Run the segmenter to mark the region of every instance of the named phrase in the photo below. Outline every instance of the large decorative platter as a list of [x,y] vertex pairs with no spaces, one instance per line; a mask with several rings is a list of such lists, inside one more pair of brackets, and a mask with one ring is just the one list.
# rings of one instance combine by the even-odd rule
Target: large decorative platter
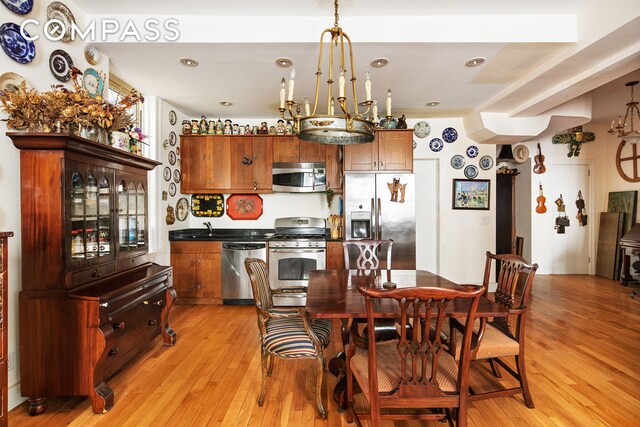
[[34,0],[0,0],[9,10],[17,14],[21,15],[25,15],[31,12],[34,4]]
[[72,23],[75,23],[75,19],[72,13],[67,6],[60,2],[54,0],[47,8],[47,17],[49,21],[54,20],[58,20],[62,22],[62,26],[56,22],[52,22],[50,25],[50,33],[56,38],[62,35],[61,41],[66,42],[71,42],[71,33]]
[[455,169],[460,169],[464,166],[465,162],[464,156],[460,155],[454,155],[451,159],[451,166]]
[[448,127],[443,130],[442,134],[442,138],[445,142],[450,143],[454,142],[458,138],[458,134],[456,130],[452,127]]
[[227,216],[234,220],[254,220],[260,217],[263,212],[263,200],[258,194],[231,194],[226,201],[226,208]]
[[0,91],[9,92],[14,92],[19,89],[22,82],[26,82],[26,89],[30,89],[31,87],[22,76],[16,73],[12,72],[5,72],[0,77]]
[[83,86],[89,95],[94,98],[98,96],[102,96],[104,89],[104,82],[102,77],[99,72],[92,68],[87,68],[83,74]]
[[[22,36],[20,32],[20,26],[17,24],[9,22],[0,25],[0,43],[5,53],[13,60],[19,63],[24,64],[30,63],[35,58],[36,50],[34,42]],[[27,31],[23,31],[25,35],[30,38],[31,37]]]
[[49,64],[50,70],[54,77],[58,80],[62,82],[66,82],[71,79],[70,72],[74,65],[73,61],[69,54],[63,50],[59,49],[52,52],[49,59]]
[[194,194],[191,198],[191,208],[192,214],[196,217],[221,217],[224,213],[224,196],[221,194]]
[[419,121],[414,127],[414,134],[419,138],[424,138],[426,137],[430,134],[431,130],[430,125],[425,121]]

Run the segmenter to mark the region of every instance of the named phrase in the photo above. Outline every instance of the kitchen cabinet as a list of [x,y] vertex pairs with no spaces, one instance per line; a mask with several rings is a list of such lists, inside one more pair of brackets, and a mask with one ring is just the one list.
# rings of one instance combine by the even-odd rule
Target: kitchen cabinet
[[274,138],[273,153],[274,151],[273,162],[301,162],[305,163],[322,162],[326,162],[325,151],[326,145],[299,140],[297,136],[278,136]]
[[345,269],[344,258],[344,254],[342,241],[327,241],[326,254],[326,270],[339,269]]
[[344,150],[343,146],[339,145],[327,145],[325,149],[326,172],[326,179],[327,187],[332,189],[337,193],[341,193],[343,189],[343,162],[342,162]]
[[174,345],[176,335],[167,322],[175,295],[171,268],[148,262],[147,173],[160,163],[81,138],[63,134],[7,133],[20,152],[22,262],[22,289],[19,294],[20,371],[22,395],[29,397],[29,411],[33,416],[46,410],[46,398],[53,396],[89,396],[94,413],[103,413],[114,405],[114,391],[106,384],[107,380],[160,335],[166,345]]
[[413,130],[377,130],[375,140],[369,144],[357,144],[344,146],[344,172],[359,171],[393,171],[412,172],[413,168]]
[[271,192],[272,186],[271,168],[273,161],[273,137],[260,135],[250,136],[184,135],[181,138],[181,150],[182,154],[181,169],[181,193],[266,193]]
[[177,293],[179,303],[196,304],[222,304],[221,283],[221,241],[200,241],[196,242],[180,241],[171,241],[171,265],[174,271],[174,287]]
[[0,311],[0,332],[1,336],[0,341],[0,383],[2,387],[2,391],[0,395],[0,427],[6,427],[8,424],[8,394],[7,371],[8,331],[6,331],[8,307],[8,272],[7,268],[8,264],[8,238],[13,236],[14,232],[0,232]]

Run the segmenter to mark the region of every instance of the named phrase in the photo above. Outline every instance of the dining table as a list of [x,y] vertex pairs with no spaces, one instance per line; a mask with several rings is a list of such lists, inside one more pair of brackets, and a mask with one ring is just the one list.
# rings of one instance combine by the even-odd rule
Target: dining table
[[[413,287],[426,287],[458,289],[468,285],[458,284],[436,274],[423,270],[395,270],[314,270],[310,272],[305,307],[307,316],[311,319],[326,318],[342,320],[342,343],[346,345],[348,337],[347,324],[349,319],[366,319],[367,314],[364,296],[359,291],[359,287],[383,289],[389,289]],[[346,375],[345,354],[341,351],[329,361],[329,370],[340,378],[333,391],[333,397],[342,409],[346,409]],[[509,309],[504,305],[499,304],[484,295],[480,297],[475,317],[505,317],[509,315]],[[377,300],[374,306],[374,318],[393,319],[398,316],[399,310],[396,300],[391,299]],[[457,299],[446,306],[445,313],[446,317],[467,317],[471,299]]]

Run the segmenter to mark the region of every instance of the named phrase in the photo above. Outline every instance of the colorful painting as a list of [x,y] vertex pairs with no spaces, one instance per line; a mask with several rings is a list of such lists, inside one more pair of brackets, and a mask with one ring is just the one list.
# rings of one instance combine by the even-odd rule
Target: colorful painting
[[622,235],[629,231],[636,222],[637,203],[638,191],[622,191],[618,192],[610,192],[608,200],[608,212],[622,212],[626,213],[624,222]]
[[488,210],[490,205],[490,180],[453,179],[453,199],[452,204],[453,209],[463,209],[484,210]]

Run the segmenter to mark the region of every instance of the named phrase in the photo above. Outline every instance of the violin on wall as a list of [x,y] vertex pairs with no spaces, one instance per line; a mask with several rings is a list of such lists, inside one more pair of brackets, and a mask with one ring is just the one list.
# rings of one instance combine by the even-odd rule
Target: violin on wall
[[538,143],[537,146],[538,150],[538,154],[534,157],[535,164],[533,168],[533,172],[537,174],[541,174],[546,172],[546,166],[544,165],[544,161],[545,157],[542,155],[541,150],[540,143]]
[[543,214],[547,212],[547,208],[545,205],[546,198],[544,197],[541,182],[539,185],[539,195],[536,199],[537,203],[537,205],[535,209],[536,213],[541,214]]

